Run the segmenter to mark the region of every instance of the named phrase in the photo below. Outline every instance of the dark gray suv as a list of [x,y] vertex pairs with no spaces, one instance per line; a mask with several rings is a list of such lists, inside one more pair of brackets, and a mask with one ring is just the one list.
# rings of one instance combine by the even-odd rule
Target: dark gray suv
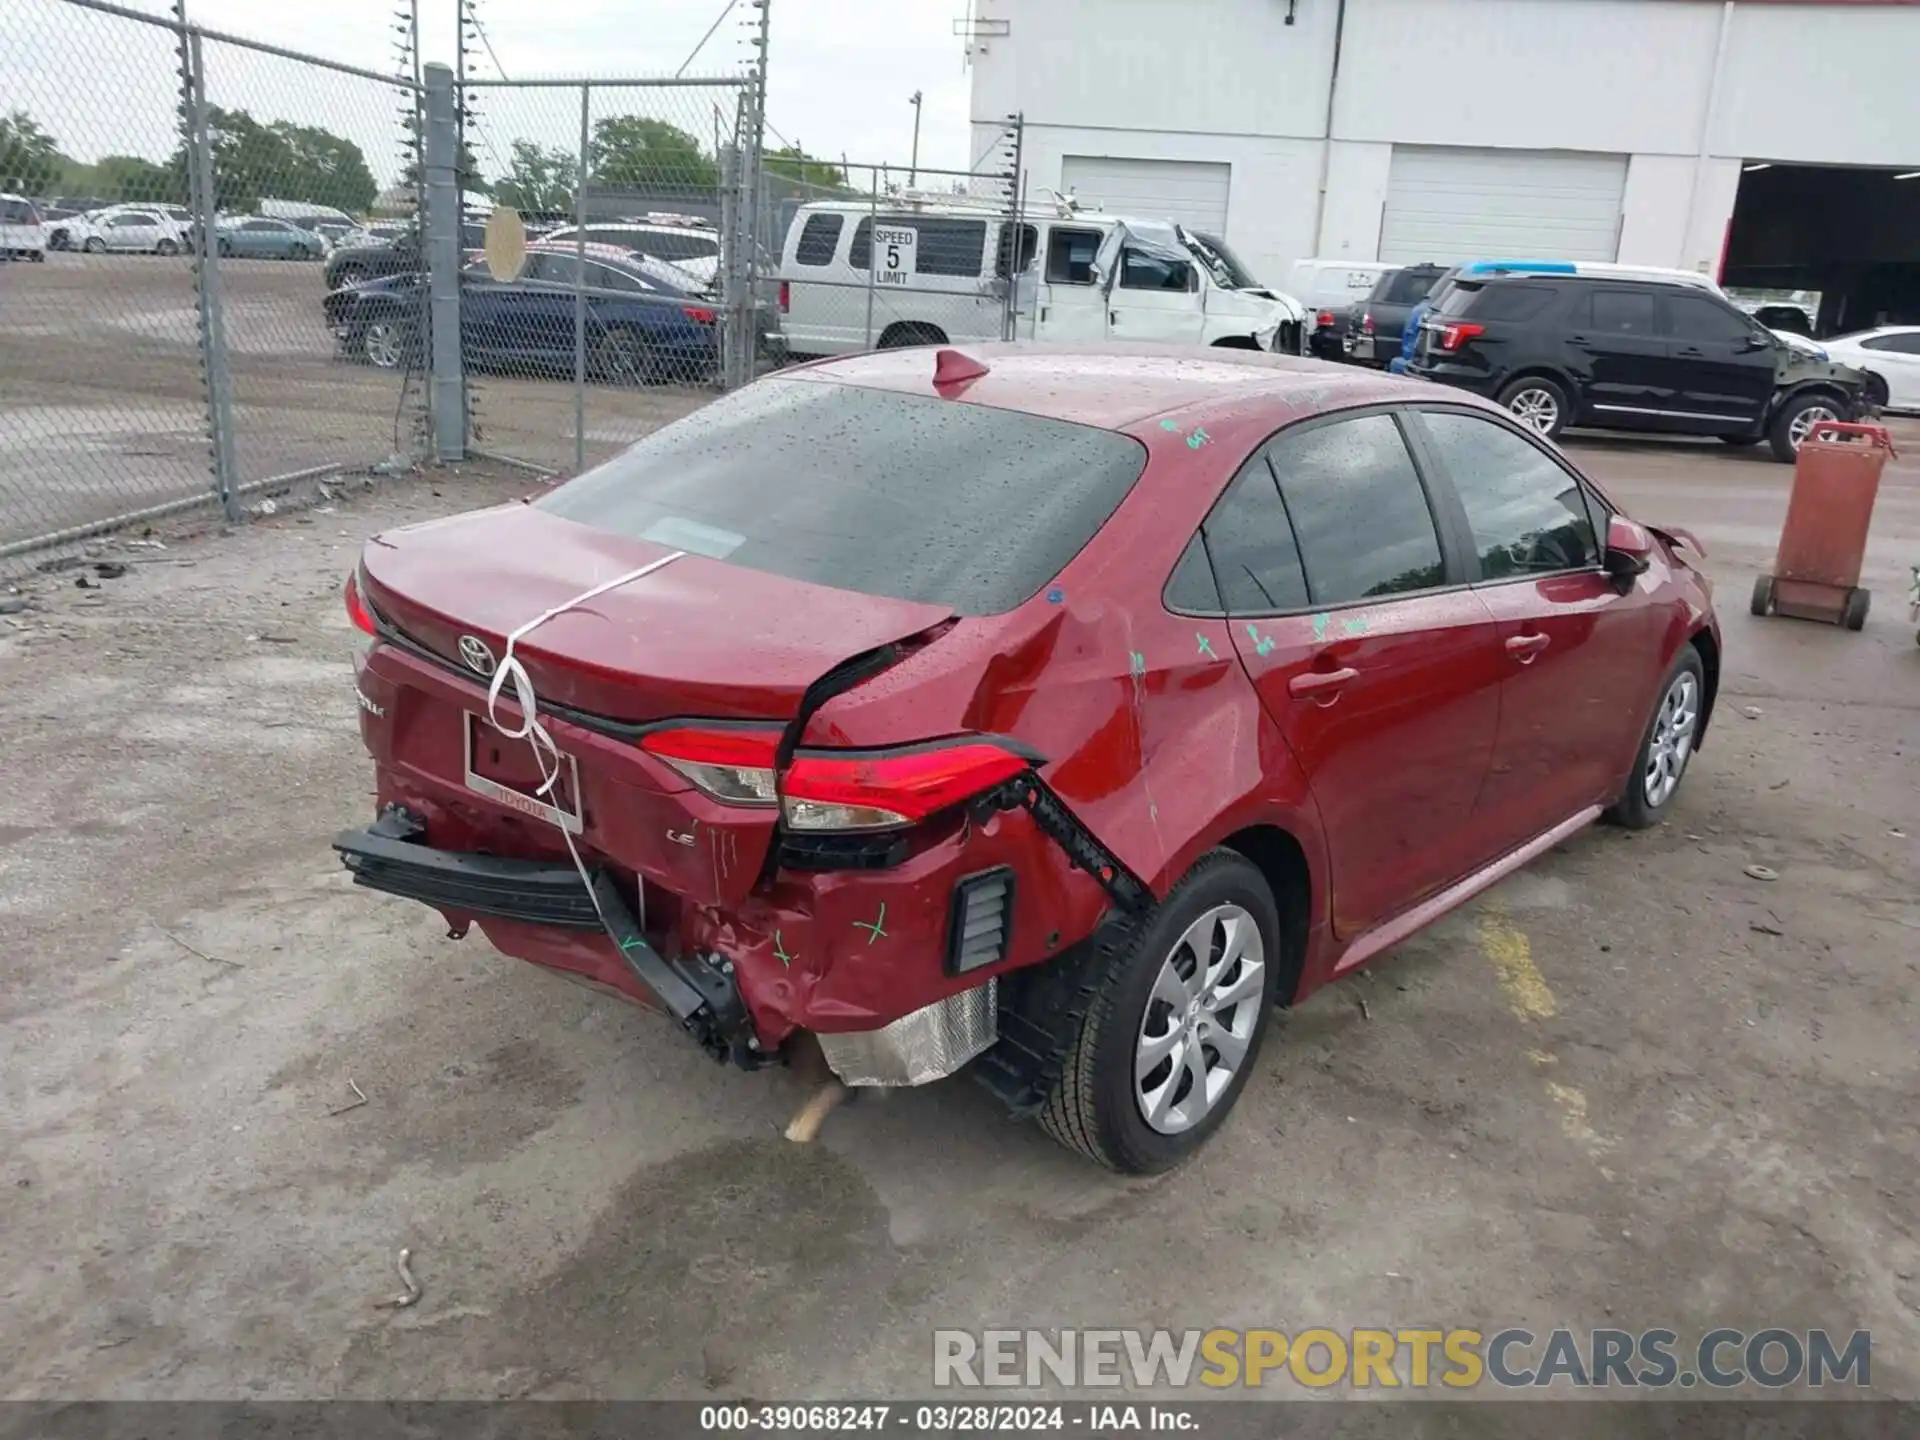
[[1813,426],[1823,420],[1858,418],[1865,408],[1865,375],[1781,339],[1711,291],[1681,284],[1556,274],[1456,278],[1439,290],[1423,322],[1408,373],[1494,399],[1539,433],[1552,437],[1568,426],[1712,436],[1740,445],[1769,441],[1776,457],[1790,463]]

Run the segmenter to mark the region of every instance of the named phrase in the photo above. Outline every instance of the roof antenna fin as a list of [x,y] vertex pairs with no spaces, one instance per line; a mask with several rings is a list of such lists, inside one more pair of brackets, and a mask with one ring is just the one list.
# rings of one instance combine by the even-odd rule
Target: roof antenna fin
[[937,351],[933,383],[937,390],[965,384],[991,373],[989,367],[979,360],[956,349],[943,347]]

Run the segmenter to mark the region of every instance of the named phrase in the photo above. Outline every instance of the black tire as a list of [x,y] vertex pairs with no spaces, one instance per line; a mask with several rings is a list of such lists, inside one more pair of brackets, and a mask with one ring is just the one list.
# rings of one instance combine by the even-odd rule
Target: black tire
[[[1497,402],[1524,425],[1549,439],[1558,438],[1569,422],[1570,399],[1564,387],[1547,376],[1529,375],[1513,381],[1502,390]],[[1523,406],[1527,413],[1515,408],[1517,404]],[[1546,419],[1550,407],[1551,421]],[[1531,397],[1540,397],[1536,403]]]
[[[1623,794],[1604,814],[1607,820],[1629,829],[1647,829],[1665,816],[1676,797],[1697,744],[1700,723],[1705,714],[1707,702],[1704,667],[1697,651],[1691,642],[1682,648],[1659,688]],[[1648,797],[1647,780],[1652,765],[1656,738],[1668,698],[1683,674],[1692,676],[1695,713],[1688,739],[1688,747],[1673,785],[1657,803]]]
[[646,337],[637,331],[626,328],[609,329],[594,344],[590,356],[590,374],[605,383],[619,385],[643,385],[657,377],[659,370],[658,359]]
[[154,254],[163,257],[171,257],[179,253],[179,245],[171,239],[163,239],[156,243]]
[[94,254],[103,254],[106,248],[104,242],[99,237],[89,237],[83,244],[83,253]]
[[1864,397],[1867,403],[1876,409],[1883,410],[1890,403],[1890,391],[1887,381],[1876,372],[1867,371]]
[[1750,612],[1757,617],[1766,617],[1772,613],[1774,601],[1774,580],[1770,575],[1762,574],[1756,578],[1750,601]]
[[1815,393],[1795,396],[1783,405],[1775,415],[1769,427],[1768,438],[1775,459],[1792,465],[1797,459],[1797,447],[1793,435],[1794,428],[1810,410],[1823,410],[1835,419],[1844,418],[1845,406],[1830,397]]
[[231,243],[225,240],[219,240],[216,245],[217,252],[220,257],[231,257],[233,253]]
[[[1148,918],[1102,979],[1068,1055],[1063,1073],[1039,1116],[1043,1128],[1058,1142],[1117,1172],[1144,1174],[1167,1170],[1193,1154],[1226,1119],[1254,1068],[1274,1010],[1278,978],[1291,959],[1283,954],[1278,911],[1273,895],[1257,868],[1237,852],[1221,849],[1204,856]],[[1179,945],[1186,930],[1209,911],[1231,903],[1252,916],[1261,942],[1264,965],[1258,993],[1214,1013],[1232,1013],[1237,1026],[1240,1006],[1252,1006],[1251,1028],[1241,1062],[1220,1094],[1192,1127],[1171,1135],[1149,1125],[1136,1098],[1136,1050],[1151,1007],[1162,1005],[1153,995],[1163,967],[1187,950]],[[1174,1069],[1162,1084],[1190,1087]],[[1182,1088],[1173,1099],[1192,1092]]]
[[354,265],[343,266],[335,278],[332,288],[342,288],[361,283],[369,278],[369,272],[362,267]]
[[1850,591],[1844,605],[1841,618],[1842,623],[1847,630],[1857,632],[1863,629],[1870,607],[1870,590],[1857,587]]

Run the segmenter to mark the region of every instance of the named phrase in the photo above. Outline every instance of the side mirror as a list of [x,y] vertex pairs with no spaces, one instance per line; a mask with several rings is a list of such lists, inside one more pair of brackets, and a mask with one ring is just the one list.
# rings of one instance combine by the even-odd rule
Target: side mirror
[[1618,581],[1629,583],[1649,568],[1654,543],[1651,535],[1644,526],[1622,515],[1616,514],[1609,519],[1603,564],[1606,571]]
[[1775,343],[1771,337],[1758,333],[1750,333],[1741,348],[1747,352],[1754,352],[1773,348]]

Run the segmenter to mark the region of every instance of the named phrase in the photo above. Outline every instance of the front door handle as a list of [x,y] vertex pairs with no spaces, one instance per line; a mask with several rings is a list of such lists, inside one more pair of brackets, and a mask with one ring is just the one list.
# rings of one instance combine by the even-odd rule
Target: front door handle
[[1508,653],[1516,658],[1523,664],[1529,663],[1542,651],[1550,645],[1550,637],[1544,634],[1514,635],[1505,641],[1505,648]]
[[1705,358],[1705,352],[1697,347],[1691,346],[1677,349],[1673,353],[1678,358]]
[[1357,677],[1358,671],[1349,667],[1331,671],[1308,671],[1297,674],[1289,680],[1289,694],[1297,698],[1325,696],[1330,700],[1348,683]]

